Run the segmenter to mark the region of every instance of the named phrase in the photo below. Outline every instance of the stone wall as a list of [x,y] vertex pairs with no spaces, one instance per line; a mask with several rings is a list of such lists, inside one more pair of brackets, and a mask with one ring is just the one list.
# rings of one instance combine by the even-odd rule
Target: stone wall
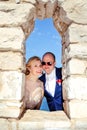
[[[62,59],[63,69],[62,73],[63,77],[63,89],[64,107],[64,111],[71,120],[76,119],[72,122],[75,122],[77,118],[78,119],[80,120],[80,125],[83,121],[83,124],[87,124],[85,123],[87,120],[82,120],[83,118],[87,119],[87,62],[87,0],[31,0],[27,0],[15,1],[11,0],[7,1],[0,0],[0,118],[0,130],[5,123],[5,128],[2,129],[5,130],[19,130],[17,124],[18,124],[17,120],[9,119],[12,118],[20,118],[20,123],[21,121],[21,117],[24,112],[24,108],[23,99],[24,93],[25,77],[24,73],[25,69],[25,41],[32,31],[34,27],[34,23],[36,18],[42,19],[47,18],[52,18],[54,23],[55,28],[57,29],[60,34],[62,38]],[[86,126],[87,129],[87,125],[86,125],[82,125],[83,126],[81,127]],[[41,116],[44,114],[40,112]],[[13,126],[15,126],[10,128],[11,124]],[[78,125],[74,124],[76,125],[74,126],[80,126]],[[50,118],[50,114],[49,112],[49,116]],[[20,130],[24,130],[22,129],[20,128]],[[56,114],[58,113],[57,111]]]

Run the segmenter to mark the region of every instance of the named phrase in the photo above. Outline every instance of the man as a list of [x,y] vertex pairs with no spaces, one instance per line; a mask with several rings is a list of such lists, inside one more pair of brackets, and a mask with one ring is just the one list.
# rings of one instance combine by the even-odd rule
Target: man
[[47,52],[43,55],[42,60],[42,65],[43,69],[45,72],[40,78],[41,82],[42,80],[44,84],[44,92],[45,90],[44,94],[47,100],[47,101],[50,111],[63,110],[63,105],[62,90],[62,79],[61,68],[59,68],[55,67],[56,62],[55,60],[55,56],[54,54],[50,52]]

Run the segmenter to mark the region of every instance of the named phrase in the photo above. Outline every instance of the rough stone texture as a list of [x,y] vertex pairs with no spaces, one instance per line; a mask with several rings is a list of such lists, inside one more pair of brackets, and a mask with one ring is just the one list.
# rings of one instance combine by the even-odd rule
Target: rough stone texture
[[71,117],[69,118],[86,118],[87,112],[87,108],[86,110],[87,106],[87,101],[83,100],[78,100],[74,99],[76,100],[69,100],[71,101],[67,103],[68,106],[66,107],[69,107],[69,110],[67,114]]
[[[74,74],[77,75],[75,74],[80,75],[85,75],[86,74],[87,62],[86,60],[78,59],[74,58],[70,60],[67,62],[66,68],[67,76],[72,75],[70,74]],[[73,67],[74,66],[76,67]]]
[[58,0],[60,3],[60,5],[66,13],[66,17],[67,17],[76,23],[83,24],[87,24],[87,12],[86,14],[87,10],[87,1],[85,0],[76,0],[78,1],[74,0],[73,1],[71,0]]
[[[87,0],[29,0],[6,0],[8,1],[1,0],[0,3],[0,118],[0,130],[15,130],[30,130],[36,129],[49,130],[54,130],[54,125],[56,130],[79,130],[81,127],[81,130],[87,129],[87,90]],[[61,35],[62,37],[62,61],[63,67],[62,71],[63,79],[63,84],[64,112],[50,112],[32,111],[28,111],[24,114],[22,118],[21,117],[24,111],[24,107],[23,100],[24,93],[25,77],[24,73],[25,69],[25,41],[32,31],[34,27],[35,19],[37,18],[42,19],[51,17],[53,18],[54,25]],[[9,118],[17,118],[20,117],[20,120],[14,119]],[[70,119],[70,121],[67,117],[67,115]]]
[[[6,99],[4,100],[21,100],[23,97],[24,90],[24,86],[25,82],[24,81],[25,79],[23,78],[25,78],[23,73],[18,72],[14,71],[8,71],[10,72],[6,71],[8,72],[4,71],[6,72],[0,72],[0,99],[2,100]],[[16,103],[15,105],[17,105]]]
[[74,76],[72,77],[66,78],[68,79],[64,81],[63,84],[64,84],[63,87],[64,93],[63,94],[67,99],[72,100],[72,99],[85,100],[83,101],[87,100],[87,93],[86,95],[87,91],[87,78],[85,77],[78,76]]
[[30,3],[35,5],[37,3],[36,0],[22,0],[20,1]]
[[19,52],[12,52],[7,50],[7,52],[0,52],[0,69],[5,70],[10,70],[8,71],[13,70],[17,70],[18,69],[23,70],[24,65],[23,67],[24,64],[22,63],[24,63],[24,59],[22,54]]
[[35,8],[32,4],[26,3],[28,4],[23,3],[25,4],[20,4],[8,3],[4,2],[6,3],[1,3],[0,6],[0,27],[22,27],[23,30],[26,36],[30,34],[30,33],[33,29],[34,25],[35,12]]
[[20,73],[21,72],[12,71],[6,72],[6,71],[4,72],[0,72],[0,117],[12,117],[17,118],[21,115],[19,114],[22,113],[24,108],[23,108],[24,106],[22,101],[21,100],[23,99],[24,93],[24,83],[25,85],[24,78],[24,74]]
[[21,28],[19,27],[20,28],[16,27],[10,28],[6,27],[2,28],[4,27],[0,28],[0,50],[4,51],[5,50],[12,50],[17,51],[17,50],[21,52],[24,52],[24,46],[23,43],[24,45],[23,41],[24,43],[24,38],[25,38],[24,34]]
[[52,17],[53,13],[54,13],[55,9],[57,6],[57,1],[55,0],[49,2],[48,0],[44,1],[46,0],[41,1],[39,0],[37,5],[37,9],[36,12],[37,18],[41,19],[48,18]]
[[5,130],[9,130],[9,124],[8,120],[4,119],[1,118],[0,121],[0,130],[3,130],[1,129]]
[[[19,118],[23,112],[24,111],[24,107],[23,102],[18,102],[10,100],[11,101],[4,101],[4,104],[2,100],[2,103],[0,103],[0,117],[4,118],[8,117],[9,118],[14,118],[12,117],[17,118]],[[0,121],[1,127],[2,125]],[[11,104],[11,102],[12,102],[12,103]],[[5,123],[4,124],[5,126]],[[2,128],[3,128],[3,127],[2,126]],[[7,130],[8,130],[8,129],[7,128]]]
[[[69,39],[69,43],[79,43],[83,45],[85,43],[87,43],[87,25],[71,24],[71,27],[70,25],[68,29]],[[66,43],[68,39],[68,38],[67,36]]]
[[[68,48],[67,49],[67,54],[66,52],[67,58],[69,58],[74,57],[83,59],[87,59],[87,44],[80,44],[74,45],[76,44],[70,44]],[[80,48],[80,49],[79,50],[79,48]]]
[[[71,123],[64,112],[62,111],[57,112],[59,113],[53,112],[52,111],[49,115],[49,112],[44,111],[40,111],[34,110],[36,111],[28,110],[23,117],[18,123],[18,127],[19,129],[17,130],[22,130],[26,129],[24,130],[33,129],[37,130],[40,129],[60,129],[60,130],[64,128],[68,128],[66,129],[70,128],[71,124]],[[42,117],[41,115],[42,113]]]
[[84,130],[85,129],[86,130],[87,128],[87,118],[83,118],[81,119],[75,120],[75,127],[81,130],[81,129]]
[[77,119],[75,119],[69,120],[66,115],[63,111],[55,112],[37,111],[39,110],[33,111],[34,110],[29,110],[25,112],[23,118],[22,116],[21,120],[11,119],[5,119],[1,118],[0,121],[0,130],[2,130],[3,127],[3,130],[86,130],[87,128],[87,118]]

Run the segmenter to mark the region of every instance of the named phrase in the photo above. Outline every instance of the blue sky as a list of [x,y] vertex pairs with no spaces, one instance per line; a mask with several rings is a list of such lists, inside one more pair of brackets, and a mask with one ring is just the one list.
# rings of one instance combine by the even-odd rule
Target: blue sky
[[62,54],[61,49],[62,48],[61,45],[62,47],[61,42],[61,37],[57,30],[56,29],[53,24],[52,18],[47,18],[43,20],[36,19],[34,29],[31,33],[29,37],[27,38],[26,43],[26,61],[27,61],[29,57],[30,59],[30,57],[35,55],[40,57],[41,59],[42,57],[42,56],[45,52],[50,51],[54,53],[56,57],[56,66],[58,67],[62,66],[61,61],[61,52]]
[[[34,29],[26,41],[26,61],[32,56],[40,56],[38,57],[42,58],[42,56],[45,52],[50,51],[54,53],[56,57],[56,65],[57,67],[61,67],[62,66],[61,61],[61,56],[62,52],[61,51],[62,49],[61,38],[59,34],[55,28],[53,24],[52,18],[50,18],[42,20],[36,19]],[[49,111],[48,105],[47,104],[45,96],[44,98],[40,109],[42,110],[46,110]]]

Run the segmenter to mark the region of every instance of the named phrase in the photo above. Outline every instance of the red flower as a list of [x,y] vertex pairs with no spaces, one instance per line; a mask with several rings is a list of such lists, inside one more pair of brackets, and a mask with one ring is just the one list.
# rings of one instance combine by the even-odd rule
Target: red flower
[[56,81],[60,86],[62,82],[62,79],[57,79]]

